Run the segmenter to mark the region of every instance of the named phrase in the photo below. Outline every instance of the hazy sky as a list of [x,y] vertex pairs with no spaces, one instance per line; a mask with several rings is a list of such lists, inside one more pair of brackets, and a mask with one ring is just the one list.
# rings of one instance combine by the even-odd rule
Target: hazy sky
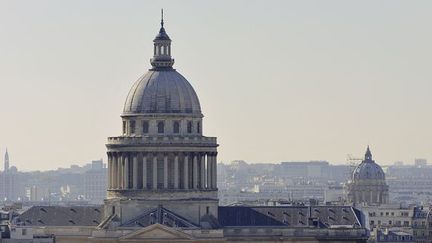
[[120,135],[121,125],[120,114],[127,94],[134,81],[150,68],[149,59],[152,54],[152,41],[159,29],[160,7],[165,9],[165,24],[167,32],[173,40],[172,52],[176,61],[175,68],[189,80],[199,96],[204,116],[204,135],[218,137],[220,162],[241,159],[251,162],[273,162],[303,160],[327,160],[334,163],[345,163],[347,154],[363,156],[366,145],[370,144],[376,160],[383,165],[399,160],[411,163],[416,157],[432,159],[432,67],[432,1],[220,1],[50,1],[0,1],[0,154],[8,147],[12,164],[23,170],[46,169],[86,163],[93,159],[106,158],[105,137]]

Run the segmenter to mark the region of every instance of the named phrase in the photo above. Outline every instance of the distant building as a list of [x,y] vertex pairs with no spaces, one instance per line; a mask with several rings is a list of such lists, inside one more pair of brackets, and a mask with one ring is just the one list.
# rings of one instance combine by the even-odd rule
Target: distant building
[[19,199],[22,193],[19,186],[19,177],[17,168],[15,166],[9,167],[10,166],[9,157],[8,151],[6,150],[4,158],[4,171],[0,173],[0,201],[4,201],[6,200],[11,201],[15,201]]
[[368,216],[369,224],[371,228],[390,228],[409,229],[412,227],[413,221],[414,211],[413,207],[389,205],[371,206],[366,206],[360,207],[363,212]]
[[4,172],[7,172],[9,169],[9,155],[7,149],[6,150],[4,158]]
[[425,159],[416,158],[414,162],[415,166],[419,167],[423,167],[427,166],[427,160]]
[[423,206],[419,206],[414,208],[413,217],[413,222],[412,226],[413,230],[413,235],[417,242],[432,242],[427,239],[432,240],[432,233],[430,236],[429,233],[429,229],[432,228],[432,225],[429,225],[428,222],[429,208],[424,208]]
[[397,230],[385,229],[377,229],[376,232],[376,240],[375,242],[379,243],[383,242],[390,243],[396,243],[400,242],[409,243],[414,243],[416,242],[412,234],[408,231]]
[[85,199],[90,201],[91,203],[100,204],[104,202],[102,201],[106,198],[107,182],[107,168],[103,166],[103,160],[99,160],[97,161],[92,161],[92,165],[90,170],[86,171],[84,175],[84,193]]
[[347,187],[347,198],[349,202],[356,204],[360,204],[377,205],[384,204],[388,203],[389,195],[389,188],[386,183],[384,171],[382,169],[372,158],[372,154],[368,145],[365,155],[365,159],[357,166],[352,175],[351,181],[348,182]]

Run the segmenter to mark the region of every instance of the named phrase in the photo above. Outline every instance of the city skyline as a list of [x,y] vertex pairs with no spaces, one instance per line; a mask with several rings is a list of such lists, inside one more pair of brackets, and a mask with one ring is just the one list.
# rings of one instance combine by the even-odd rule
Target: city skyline
[[[2,155],[7,145],[11,158],[11,164],[22,170],[50,169],[93,160],[105,155],[106,138],[121,131],[118,121],[127,92],[132,83],[150,67],[148,60],[152,53],[150,42],[153,38],[159,18],[159,8],[164,6],[166,13],[166,28],[174,39],[172,52],[176,62],[175,68],[187,76],[198,93],[205,114],[204,131],[219,138],[219,161],[244,160],[250,162],[267,162],[325,160],[335,163],[345,163],[347,154],[361,156],[366,145],[370,144],[377,161],[383,165],[399,160],[410,164],[416,157],[432,159],[430,123],[432,119],[427,106],[431,100],[429,93],[431,73],[427,69],[427,58],[431,51],[429,45],[432,35],[427,26],[430,19],[427,9],[428,2],[404,3],[400,1],[382,2],[344,3],[340,1],[305,3],[273,2],[276,4],[251,3],[246,11],[240,3],[234,3],[229,10],[221,3],[187,5],[170,2],[165,5],[135,2],[120,5],[109,1],[92,5],[79,2],[60,5],[49,1],[37,3],[1,2],[1,24],[8,38],[0,39],[0,45],[5,54],[0,59],[0,77],[2,90],[9,90],[0,97],[0,103],[4,104],[0,143]],[[212,11],[217,11],[219,17],[212,16]],[[383,19],[381,11],[388,11]],[[54,15],[57,22],[50,21]]]

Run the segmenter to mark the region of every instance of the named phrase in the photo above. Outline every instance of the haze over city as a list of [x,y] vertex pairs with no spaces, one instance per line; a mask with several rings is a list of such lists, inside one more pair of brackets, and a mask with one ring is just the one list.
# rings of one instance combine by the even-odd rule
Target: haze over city
[[209,136],[218,135],[218,161],[241,159],[250,162],[274,162],[300,160],[325,160],[335,163],[345,163],[347,153],[361,158],[369,143],[377,161],[383,165],[399,161],[410,163],[416,158],[432,159],[432,115],[429,107],[432,101],[430,63],[432,35],[430,10],[432,5],[431,1],[362,1],[357,2],[335,1],[278,1],[269,5],[264,1],[175,2],[107,1],[0,1],[0,8],[0,78],[2,122],[0,128],[0,155],[7,146],[11,156],[11,164],[22,170],[48,169],[68,166],[73,163],[83,164],[93,159],[106,158],[106,137],[121,134],[120,116],[127,93],[134,82],[151,67],[149,61],[153,51],[152,41],[159,28],[160,8],[165,8],[165,27],[173,40],[172,53],[176,63],[174,67],[187,77],[197,92],[205,115],[203,129]]

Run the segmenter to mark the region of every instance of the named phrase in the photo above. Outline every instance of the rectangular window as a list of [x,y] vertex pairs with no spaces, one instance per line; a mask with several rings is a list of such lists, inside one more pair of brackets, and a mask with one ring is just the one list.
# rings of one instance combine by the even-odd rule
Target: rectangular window
[[130,134],[135,134],[135,122],[136,121],[132,120],[129,122]]
[[159,121],[157,125],[158,129],[158,133],[164,133],[164,125],[165,125],[163,121],[160,121],[160,123]]
[[149,122],[147,121],[143,121],[143,133],[145,134],[149,133]]
[[178,121],[174,121],[173,126],[173,132],[175,133],[179,133],[180,131],[180,122]]
[[188,133],[192,133],[192,122],[190,121],[188,121],[187,127],[187,131]]
[[126,134],[126,124],[127,126],[126,121],[123,121],[123,125],[122,130],[123,130],[123,134]]

